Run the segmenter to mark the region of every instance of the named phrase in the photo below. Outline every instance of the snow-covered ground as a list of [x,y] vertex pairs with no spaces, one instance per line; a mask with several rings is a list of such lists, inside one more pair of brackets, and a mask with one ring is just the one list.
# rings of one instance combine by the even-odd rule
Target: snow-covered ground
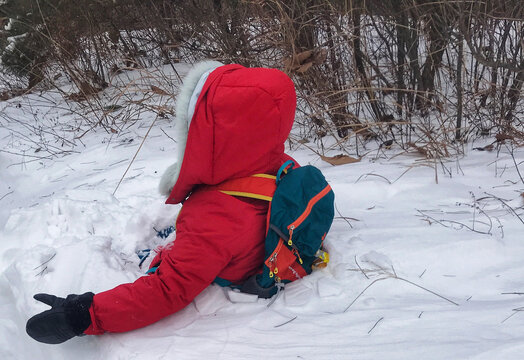
[[[156,189],[161,173],[173,160],[176,144],[164,134],[172,131],[173,123],[159,118],[114,196],[115,189],[155,117],[145,114],[136,124],[116,134],[98,130],[87,133],[71,154],[50,159],[36,159],[42,153],[24,148],[21,140],[29,128],[0,120],[0,340],[0,358],[11,359],[403,359],[521,359],[524,352],[524,256],[524,181],[524,149],[514,149],[514,159],[505,145],[489,153],[470,149],[486,144],[468,144],[465,156],[442,164],[424,161],[415,155],[393,156],[401,151],[394,148],[375,158],[370,155],[358,163],[333,167],[306,148],[296,143],[288,152],[302,164],[312,163],[323,171],[336,193],[336,217],[326,242],[332,259],[328,267],[292,284],[268,307],[269,301],[210,286],[185,309],[149,327],[126,333],[76,338],[58,346],[37,343],[24,333],[27,318],[48,308],[31,297],[38,291],[60,295],[103,291],[143,275],[135,251],[165,243],[154,232],[172,224],[180,207],[164,205]],[[38,94],[0,103],[0,111],[18,120],[39,111],[61,118],[72,116],[65,105],[52,110],[38,107]]]

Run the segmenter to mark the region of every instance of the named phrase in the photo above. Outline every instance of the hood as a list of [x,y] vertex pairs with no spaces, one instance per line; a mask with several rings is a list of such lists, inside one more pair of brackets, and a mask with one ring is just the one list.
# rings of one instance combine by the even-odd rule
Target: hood
[[178,149],[177,161],[168,168],[162,177],[159,187],[160,192],[168,197],[166,203],[173,204],[180,203],[190,194],[194,187],[201,184],[214,185],[230,179],[248,176],[257,173],[275,173],[283,161],[284,155],[284,145],[293,124],[296,104],[296,97],[294,85],[287,75],[277,69],[255,68],[247,68],[237,64],[225,65],[213,61],[198,64],[188,74],[184,80],[180,94],[177,100],[175,133]]

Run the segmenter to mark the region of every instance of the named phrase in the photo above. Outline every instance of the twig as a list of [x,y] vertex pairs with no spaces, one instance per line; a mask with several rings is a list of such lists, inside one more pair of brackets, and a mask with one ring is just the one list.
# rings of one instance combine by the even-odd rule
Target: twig
[[277,328],[285,325],[295,320],[296,318],[297,320],[297,316],[294,317],[287,321],[281,324],[274,326],[274,328]]
[[504,239],[504,233],[503,226],[499,219],[496,216],[495,219],[498,223],[499,224],[498,228],[500,229],[501,233],[501,239]]
[[373,329],[378,325],[378,323],[384,319],[384,317],[381,317],[381,318],[377,320],[377,321],[373,326],[368,332],[369,335]]
[[347,306],[343,312],[345,312],[362,296],[366,290],[376,283],[383,280],[389,279],[391,277],[383,277],[385,278],[380,278],[375,280],[368,285],[351,303]]
[[52,155],[46,156],[39,156],[29,155],[24,153],[22,154],[5,150],[0,150],[0,152],[2,152],[10,154],[24,157],[28,157],[33,158],[36,160],[51,159],[52,157]]
[[409,171],[414,167],[412,166],[409,167],[399,176],[392,182],[394,183],[396,182],[402,177]]
[[507,147],[509,151],[513,161],[515,165],[515,167],[522,183],[524,184],[524,180],[522,174],[521,174],[517,163],[515,159],[514,153],[514,149],[509,149],[508,145],[506,143],[506,147]]
[[34,276],[36,276],[43,275],[44,273],[48,268],[49,267],[45,266],[42,271],[41,271]]
[[[484,225],[489,226],[489,228],[485,233],[492,235],[491,231],[493,227],[493,221],[492,221],[490,216],[482,209],[476,204],[480,204],[480,199],[476,200],[475,195],[471,191],[470,194],[471,195],[473,199],[473,203],[471,205],[469,204],[458,203],[459,206],[464,205],[468,206],[472,208],[473,208],[473,217],[472,221],[473,225],[472,229],[475,231],[475,225],[477,222]],[[476,210],[477,210],[489,220],[489,224],[483,222],[476,219]]]
[[503,295],[524,295],[524,292],[503,292],[505,293],[500,293]]
[[368,280],[369,278],[365,272],[364,271],[359,264],[357,260],[357,256],[355,255],[354,259],[356,264],[360,270],[364,275]]
[[166,136],[167,137],[172,140],[172,141],[176,143],[176,140],[174,139],[166,133],[163,129],[164,128],[160,128],[160,129]]
[[438,173],[437,168],[436,157],[434,160],[435,179],[436,184],[438,184]]
[[392,264],[391,267],[391,268],[393,272],[394,276],[394,277],[398,278],[397,274]]
[[110,167],[115,166],[113,165],[117,165],[128,160],[129,159],[125,159],[118,161],[114,163],[107,165]]
[[338,217],[334,217],[334,219],[340,219],[345,220],[360,221],[359,219],[350,217],[340,216],[336,216]]
[[510,210],[524,225],[524,220],[518,215],[514,209],[510,206],[502,199],[486,192],[484,192],[488,195],[492,196],[493,198],[498,200]]
[[[353,228],[353,227],[346,217],[343,216],[338,209],[336,202],[335,203],[335,209],[340,216],[340,218],[341,218],[351,227],[349,228]],[[356,220],[355,218],[354,220]]]
[[475,204],[476,204],[475,197],[474,193],[470,191],[470,195],[472,196],[473,200],[472,209],[473,207],[473,230],[475,227],[475,219],[476,211],[475,213],[476,208],[477,208]]
[[514,312],[503,320],[503,321],[500,322],[503,323],[508,320],[508,319],[512,317],[521,311],[517,311],[513,310]]
[[34,268],[33,270],[35,270],[45,265],[51,261],[56,255],[56,251],[49,259],[40,265]]
[[[383,278],[381,278],[377,279],[370,283],[345,309],[343,312],[346,312],[364,293],[367,289],[377,282],[380,281],[388,279],[398,279],[417,287],[430,293],[454,305],[459,306],[461,306],[459,304],[435,292],[417,284],[411,281],[397,276],[398,275],[388,274],[391,275]],[[393,267],[392,266],[393,271],[395,271]]]
[[[426,214],[422,211],[418,210],[416,211],[423,215],[422,216],[434,221],[435,222],[447,228],[453,228],[443,223],[447,223],[459,225],[461,228],[465,228],[473,232],[485,235],[493,235],[489,232],[485,232],[476,230],[465,224],[456,221],[450,220],[438,220]],[[461,229],[457,229],[455,230],[459,230]]]
[[157,115],[151,124],[144,137],[139,147],[133,157],[127,168],[122,176],[115,189],[112,195],[114,196],[118,189],[125,176],[133,163],[142,147],[150,132],[153,126],[157,120],[158,119],[158,115]]
[[9,195],[15,192],[13,191],[11,191],[7,193],[0,198],[0,202],[2,200]]
[[370,173],[366,174],[363,174],[354,182],[357,183],[359,182],[361,178],[369,176],[374,176],[379,177],[387,181],[390,185],[392,184],[390,180],[385,177],[381,175]]
[[419,288],[431,293],[432,294],[457,306],[459,306],[459,304],[439,294],[435,292],[408,280],[400,277],[396,277],[396,279],[404,281]]

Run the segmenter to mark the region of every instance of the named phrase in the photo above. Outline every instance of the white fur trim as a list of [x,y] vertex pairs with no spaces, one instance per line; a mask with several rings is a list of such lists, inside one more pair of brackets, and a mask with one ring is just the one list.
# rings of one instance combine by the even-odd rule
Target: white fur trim
[[216,61],[205,61],[197,64],[190,70],[184,79],[180,92],[177,98],[176,109],[175,138],[177,145],[177,161],[168,167],[162,176],[159,185],[159,190],[162,195],[169,196],[178,178],[185,151],[190,122],[194,114],[196,102],[207,79],[210,73],[224,64]]
[[170,193],[178,176],[180,168],[178,160],[171,165],[166,169],[161,178],[159,185],[159,191],[162,195],[169,196]]
[[187,127],[189,130],[189,126],[192,118],[194,114],[195,110],[196,103],[200,95],[204,85],[209,75],[215,68],[212,69],[207,71],[200,77],[200,78],[196,86],[195,87],[188,104],[187,109]]

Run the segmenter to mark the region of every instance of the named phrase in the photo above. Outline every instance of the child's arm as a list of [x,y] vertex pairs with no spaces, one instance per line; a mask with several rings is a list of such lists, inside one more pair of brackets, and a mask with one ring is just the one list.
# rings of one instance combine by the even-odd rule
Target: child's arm
[[219,244],[209,241],[206,237],[216,237],[212,233],[189,234],[187,239],[178,234],[172,248],[162,251],[167,251],[155,273],[140,278],[133,283],[121,285],[111,290],[95,295],[90,310],[92,323],[84,333],[88,334],[100,334],[104,332],[123,332],[146,326],[182,309],[187,305],[203,290],[210,285],[229,261],[230,257]]
[[89,334],[101,334],[105,332],[124,332],[149,325],[181,309],[187,305],[218,276],[231,260],[231,249],[237,247],[245,233],[243,221],[224,209],[224,201],[233,201],[224,195],[218,199],[200,198],[206,202],[188,200],[184,206],[177,221],[177,233],[175,241],[162,257],[162,262],[155,273],[141,277],[133,283],[124,284],[93,296],[89,293],[61,298],[51,302],[44,299],[53,308],[35,316],[27,322],[27,333],[38,341],[49,343],[61,343],[76,335]]

